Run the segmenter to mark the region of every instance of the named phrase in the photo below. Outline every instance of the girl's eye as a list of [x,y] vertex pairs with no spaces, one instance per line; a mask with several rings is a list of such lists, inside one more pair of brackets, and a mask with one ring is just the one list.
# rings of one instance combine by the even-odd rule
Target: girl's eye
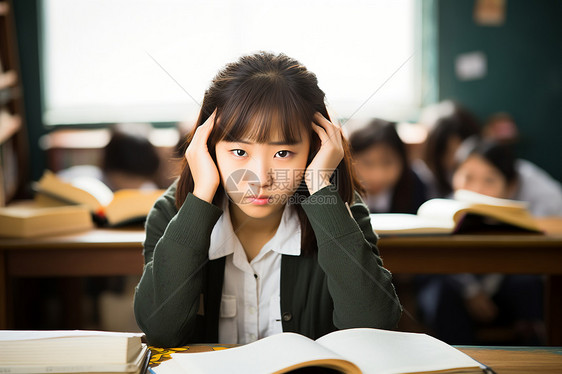
[[236,156],[241,157],[246,156],[246,151],[245,151],[241,149],[235,149],[230,151]]
[[276,157],[285,158],[289,157],[289,156],[293,153],[287,150],[281,150],[276,153]]

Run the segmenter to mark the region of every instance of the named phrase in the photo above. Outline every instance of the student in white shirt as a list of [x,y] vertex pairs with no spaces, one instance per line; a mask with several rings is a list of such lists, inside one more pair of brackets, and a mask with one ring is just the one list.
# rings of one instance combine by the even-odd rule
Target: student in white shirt
[[184,163],[180,177],[156,203],[147,220],[144,248],[145,268],[135,295],[135,317],[152,346],[177,346],[196,342],[246,343],[283,331],[296,332],[315,339],[334,330],[355,327],[394,328],[402,312],[388,271],[384,269],[376,247],[377,240],[370,223],[369,212],[356,191],[361,189],[352,173],[350,154],[340,127],[331,122],[315,75],[297,61],[286,56],[260,52],[229,64],[217,74],[205,95],[195,128],[188,137]]

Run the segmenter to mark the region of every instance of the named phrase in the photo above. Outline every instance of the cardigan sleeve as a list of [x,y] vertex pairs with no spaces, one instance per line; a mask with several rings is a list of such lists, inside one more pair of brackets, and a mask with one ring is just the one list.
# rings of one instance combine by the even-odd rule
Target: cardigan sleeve
[[302,204],[316,236],[318,248],[318,261],[327,278],[328,289],[334,303],[333,322],[338,329],[361,327],[383,328],[390,329],[395,328],[402,313],[402,309],[394,288],[390,272],[384,268],[376,245],[378,239],[371,226],[369,212],[359,196],[349,210],[333,186],[326,186],[306,199]]
[[181,208],[177,211],[174,204],[175,184],[157,201],[148,216],[146,224],[146,238],[144,244],[144,259],[145,263],[142,277],[135,291],[134,310],[137,323],[146,335],[150,344],[164,347],[179,346],[185,343],[193,333],[203,285],[203,269],[208,261],[208,251],[212,229],[222,213],[221,209],[198,198],[190,193]]

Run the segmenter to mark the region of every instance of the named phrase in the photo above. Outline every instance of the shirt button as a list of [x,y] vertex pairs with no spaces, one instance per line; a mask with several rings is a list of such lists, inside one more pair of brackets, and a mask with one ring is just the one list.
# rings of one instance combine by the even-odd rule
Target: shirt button
[[252,306],[251,305],[248,309],[250,314],[253,314],[251,315],[255,314],[256,310],[256,308]]
[[292,320],[292,314],[290,312],[287,312],[283,313],[282,317],[283,321],[287,322]]
[[256,336],[255,334],[251,334],[249,335],[250,341],[254,341],[256,340]]

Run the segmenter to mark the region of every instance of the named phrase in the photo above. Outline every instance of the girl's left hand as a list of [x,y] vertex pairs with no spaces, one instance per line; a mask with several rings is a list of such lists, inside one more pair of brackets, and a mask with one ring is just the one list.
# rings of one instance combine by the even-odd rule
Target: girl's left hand
[[304,177],[309,191],[311,195],[317,191],[331,184],[330,178],[344,156],[344,151],[342,141],[342,132],[340,127],[335,125],[329,121],[320,113],[316,112],[314,117],[315,123],[312,124],[314,130],[319,136],[321,143],[319,150],[307,168]]

